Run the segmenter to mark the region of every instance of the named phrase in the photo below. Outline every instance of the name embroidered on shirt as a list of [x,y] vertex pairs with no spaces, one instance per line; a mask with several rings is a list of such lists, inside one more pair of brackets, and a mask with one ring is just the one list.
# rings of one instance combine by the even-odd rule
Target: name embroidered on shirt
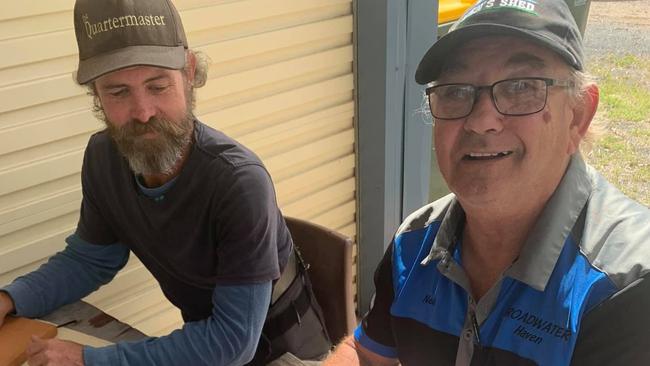
[[[505,316],[517,321],[525,325],[528,325],[550,335],[561,339],[567,343],[573,334],[571,330],[553,323],[540,317],[520,309],[510,307],[510,308],[506,310]],[[521,337],[534,342],[539,344],[542,341],[537,342],[537,338],[542,338],[531,333],[524,326],[519,326],[513,333]]]
[[85,30],[88,38],[91,39],[99,33],[106,32],[125,27],[152,26],[166,26],[165,21],[165,16],[159,15],[128,15],[110,18],[94,23],[90,22],[86,13],[82,17]]
[[528,331],[525,327],[521,325],[517,327],[513,333],[514,334],[529,341],[537,344],[541,344],[543,340],[543,338],[535,335],[529,332]]
[[435,297],[434,299],[431,295],[427,295],[423,298],[422,302],[429,305],[435,305]]

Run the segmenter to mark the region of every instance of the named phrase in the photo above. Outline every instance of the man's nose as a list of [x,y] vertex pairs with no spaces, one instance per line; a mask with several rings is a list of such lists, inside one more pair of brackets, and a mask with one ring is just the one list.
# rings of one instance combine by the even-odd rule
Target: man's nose
[[497,110],[491,95],[490,90],[483,89],[478,92],[473,109],[469,116],[467,116],[464,122],[464,127],[466,131],[475,133],[481,135],[489,133],[499,133],[503,128],[503,120],[504,116]]
[[131,108],[131,118],[141,123],[147,123],[156,113],[156,109],[155,105],[148,95],[144,93],[135,93],[132,95]]

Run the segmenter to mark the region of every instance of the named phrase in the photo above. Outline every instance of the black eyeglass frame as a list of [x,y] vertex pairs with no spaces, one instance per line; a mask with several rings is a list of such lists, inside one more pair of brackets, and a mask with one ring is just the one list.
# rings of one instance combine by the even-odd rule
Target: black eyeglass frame
[[[474,107],[480,96],[482,90],[489,90],[491,100],[496,110],[501,114],[507,116],[524,116],[537,113],[544,109],[546,105],[548,97],[548,89],[550,86],[554,86],[567,88],[574,87],[576,83],[571,80],[562,80],[540,77],[519,77],[500,80],[490,85],[476,85],[465,83],[448,83],[429,86],[425,90],[427,97],[427,101],[429,105],[429,109],[433,117],[438,120],[452,120],[464,118],[470,115],[473,111]],[[494,87],[501,83],[514,81],[517,80],[542,80],[545,84],[544,104],[537,110],[532,112],[520,113],[505,113],[500,110],[494,95]],[[471,107],[467,113],[458,117],[446,118],[437,117],[433,112],[431,107],[430,94],[437,88],[448,86],[450,85],[465,86],[471,87],[474,93],[473,101]]]

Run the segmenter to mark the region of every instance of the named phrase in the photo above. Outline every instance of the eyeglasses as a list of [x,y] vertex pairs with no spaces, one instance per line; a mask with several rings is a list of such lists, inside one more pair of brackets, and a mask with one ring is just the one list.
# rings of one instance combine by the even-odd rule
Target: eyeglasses
[[560,81],[555,79],[531,77],[532,78],[517,78],[498,81],[491,85],[479,86],[459,83],[453,84],[442,84],[433,86],[426,89],[430,109],[434,118],[443,120],[458,119],[466,117],[470,115],[479,97],[482,90],[489,90],[493,104],[499,113],[509,116],[522,116],[537,113],[545,108],[549,86],[568,87],[573,87],[574,83],[570,81]]

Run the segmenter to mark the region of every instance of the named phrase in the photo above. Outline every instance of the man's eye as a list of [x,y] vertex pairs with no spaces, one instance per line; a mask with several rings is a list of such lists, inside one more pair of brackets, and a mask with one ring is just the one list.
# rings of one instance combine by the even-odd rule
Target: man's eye
[[469,88],[465,87],[457,86],[450,86],[441,89],[439,96],[446,99],[463,100],[468,98],[471,96],[471,92]]
[[149,90],[155,93],[159,93],[163,92],[169,88],[169,85],[150,85],[149,88]]
[[127,91],[126,89],[119,89],[115,90],[112,90],[108,92],[108,94],[114,97],[119,97],[126,96],[128,92]]
[[504,90],[508,93],[513,94],[518,94],[532,92],[536,91],[537,87],[536,84],[536,80],[512,80],[503,85],[505,86]]

